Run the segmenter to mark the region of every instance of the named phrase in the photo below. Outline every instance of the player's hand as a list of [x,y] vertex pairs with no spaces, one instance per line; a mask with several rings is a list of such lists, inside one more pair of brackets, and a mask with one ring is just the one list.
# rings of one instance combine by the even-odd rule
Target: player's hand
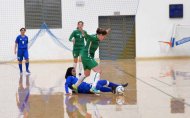
[[111,28],[109,28],[106,30],[107,34],[109,34],[111,30]]
[[75,43],[75,39],[72,40],[74,46]]

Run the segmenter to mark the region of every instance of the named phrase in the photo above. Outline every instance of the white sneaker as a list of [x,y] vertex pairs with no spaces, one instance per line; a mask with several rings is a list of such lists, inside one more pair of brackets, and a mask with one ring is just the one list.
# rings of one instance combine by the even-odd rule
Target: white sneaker
[[26,71],[26,75],[30,75],[32,73],[29,71],[30,70]]

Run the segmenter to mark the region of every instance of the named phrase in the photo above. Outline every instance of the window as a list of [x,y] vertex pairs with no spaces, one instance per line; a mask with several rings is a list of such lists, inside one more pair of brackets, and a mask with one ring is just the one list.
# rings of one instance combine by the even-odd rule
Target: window
[[49,28],[62,28],[62,19],[61,4],[61,0],[25,0],[25,27],[28,29],[39,29],[41,25],[45,22],[47,24]]

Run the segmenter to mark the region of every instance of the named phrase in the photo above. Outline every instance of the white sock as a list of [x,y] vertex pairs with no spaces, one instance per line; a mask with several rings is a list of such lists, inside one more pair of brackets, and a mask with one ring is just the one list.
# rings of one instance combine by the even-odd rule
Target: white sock
[[97,83],[100,79],[100,73],[96,73],[93,84],[92,83],[92,87],[96,87]]
[[109,86],[109,82],[108,80],[106,86]]
[[82,73],[82,62],[79,62],[79,73]]
[[75,71],[77,67],[77,63],[73,63],[73,67],[75,68]]
[[78,87],[82,82],[85,78],[85,75],[83,73],[78,79],[77,83],[74,84]]

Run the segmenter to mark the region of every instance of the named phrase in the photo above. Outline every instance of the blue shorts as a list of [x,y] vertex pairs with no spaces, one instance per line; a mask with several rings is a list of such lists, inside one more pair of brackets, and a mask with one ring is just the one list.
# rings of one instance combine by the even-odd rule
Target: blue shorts
[[90,92],[91,86],[91,84],[84,82],[82,82],[78,87],[78,93],[85,93],[83,94],[87,93],[85,94],[92,93]]
[[17,53],[17,57],[18,61],[22,61],[23,60],[23,56],[25,60],[29,59],[28,49],[18,49]]

